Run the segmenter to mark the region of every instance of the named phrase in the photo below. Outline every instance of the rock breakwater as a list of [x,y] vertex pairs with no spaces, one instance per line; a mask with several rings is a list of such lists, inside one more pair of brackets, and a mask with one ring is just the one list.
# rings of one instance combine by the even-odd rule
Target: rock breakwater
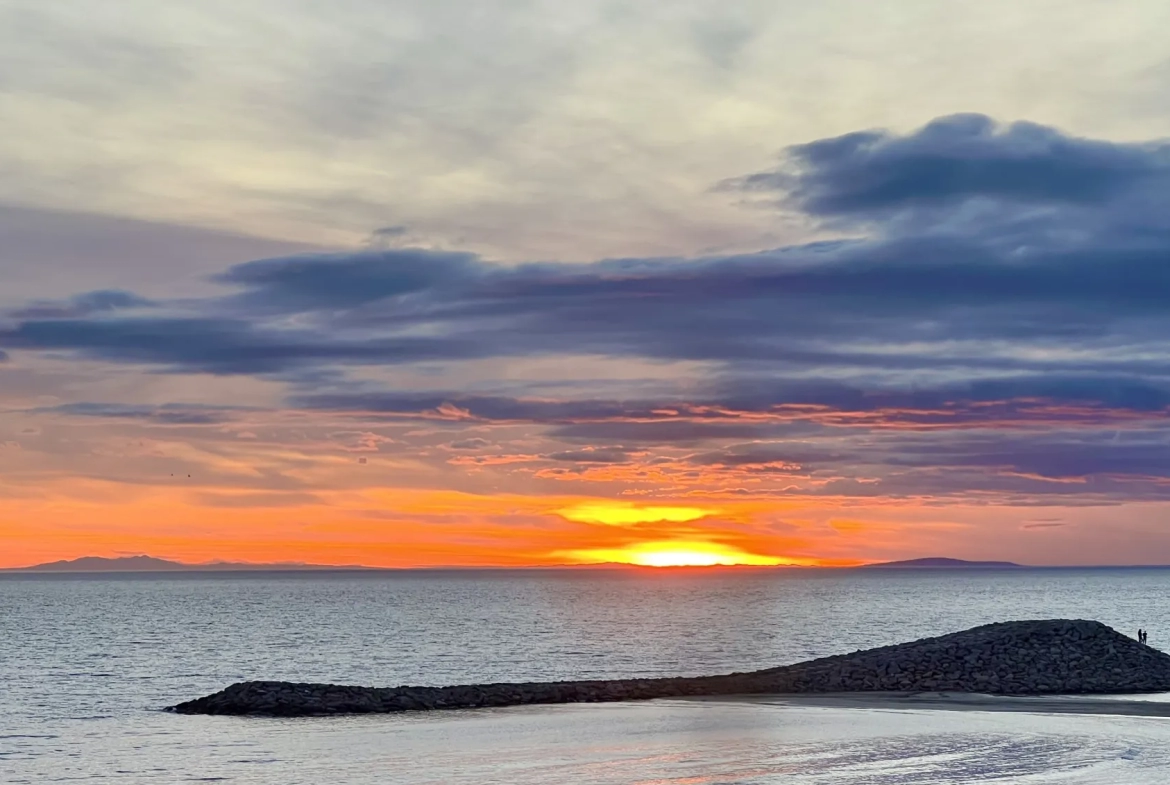
[[300,716],[508,706],[525,704],[620,701],[671,697],[774,693],[909,692],[932,691],[972,692],[1003,695],[1110,694],[1170,691],[1170,656],[1123,635],[1100,622],[1079,620],[1038,620],[990,624],[946,635],[758,671],[703,677],[483,684],[442,687],[369,687],[263,681],[238,682],[217,693],[173,706],[170,710],[186,714]]

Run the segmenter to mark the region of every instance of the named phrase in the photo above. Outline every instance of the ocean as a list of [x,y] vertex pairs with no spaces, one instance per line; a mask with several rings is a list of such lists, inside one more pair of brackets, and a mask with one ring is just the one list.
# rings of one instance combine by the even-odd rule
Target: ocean
[[265,573],[74,575],[0,574],[0,783],[224,783],[298,785],[401,783],[693,785],[747,783],[914,785],[921,783],[1170,783],[1170,718],[817,706],[783,700],[669,700],[292,720],[173,715],[162,708],[245,679],[272,679],[384,685],[708,674],[768,667],[964,629],[985,622],[1032,618],[1095,618],[1131,635],[1145,627],[1155,648],[1170,646],[1170,569],[1029,569],[969,571],[754,570],[710,571],[431,571],[392,573]]

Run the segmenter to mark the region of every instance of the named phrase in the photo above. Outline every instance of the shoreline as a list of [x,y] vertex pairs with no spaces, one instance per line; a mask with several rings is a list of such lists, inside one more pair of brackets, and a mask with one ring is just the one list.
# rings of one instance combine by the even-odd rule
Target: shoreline
[[[1071,715],[1092,715],[1170,718],[1170,701],[1127,699],[1123,696],[1088,697],[1081,695],[1011,696],[961,692],[892,692],[849,692],[816,694],[786,693],[715,696],[688,696],[677,699],[689,702],[716,703],[744,703],[814,708],[878,710],[988,712],[1008,712]],[[1149,695],[1168,693],[1139,693]]]

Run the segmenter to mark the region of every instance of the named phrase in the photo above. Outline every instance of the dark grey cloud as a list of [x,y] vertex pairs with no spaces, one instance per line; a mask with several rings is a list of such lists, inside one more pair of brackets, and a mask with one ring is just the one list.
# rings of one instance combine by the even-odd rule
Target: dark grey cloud
[[648,447],[664,445],[696,445],[713,440],[744,439],[773,434],[775,429],[768,426],[752,423],[726,423],[698,422],[686,420],[661,420],[648,422],[628,422],[616,421],[580,423],[555,427],[548,432],[551,437],[572,442],[621,441]]
[[371,233],[371,237],[376,240],[379,239],[387,240],[404,236],[409,231],[407,226],[403,225],[391,225],[376,229]]
[[309,255],[287,258],[261,260],[238,265],[215,278],[218,282],[239,286],[245,289],[234,305],[291,311],[349,309],[392,298],[444,289],[473,273],[476,260],[473,255],[407,249],[365,252],[360,254]]
[[762,438],[699,451],[675,459],[675,463],[723,475],[750,476],[757,479],[796,477],[810,477],[817,484],[797,483],[787,491],[800,494],[952,498],[977,493],[1039,497],[1093,498],[1094,503],[1115,503],[1123,499],[1170,500],[1170,427],[1149,426],[1123,431],[1100,428],[1062,428],[1057,426],[1040,429],[986,428],[967,430],[893,431],[861,427],[826,429],[805,438]]
[[925,467],[961,467],[998,470],[1058,480],[1084,478],[1096,475],[1142,475],[1147,477],[1170,478],[1170,433],[1158,432],[1125,436],[1103,432],[1092,432],[1085,434],[1041,435],[1029,434],[1025,436],[999,433],[961,437],[952,436],[935,444],[915,444],[902,440],[899,456],[883,458],[887,464]]
[[977,197],[1009,201],[1099,205],[1152,178],[1170,176],[1170,143],[1122,144],[1071,137],[1045,126],[1024,122],[1001,126],[985,115],[961,114],[937,119],[911,135],[899,136],[886,131],[864,131],[790,147],[782,168],[745,177],[732,183],[747,190],[780,191],[812,215],[867,215],[918,206],[938,207]]
[[72,416],[132,420],[168,425],[215,425],[232,421],[239,411],[221,407],[181,404],[170,404],[155,406],[110,403],[81,402],[31,410],[35,413],[54,413]]
[[190,318],[138,317],[106,319],[27,319],[10,328],[0,330],[0,343],[9,348],[67,352],[94,359],[157,366],[171,370],[208,372],[222,374],[276,374],[307,366],[336,364],[392,364],[431,359],[475,356],[477,352],[467,342],[442,338],[413,337],[376,339],[362,337],[346,340],[305,329],[267,327],[239,318],[194,317]]
[[870,416],[866,423],[920,429],[938,426],[996,426],[1071,422],[1109,426],[1119,418],[1158,416],[1170,406],[1170,380],[1160,385],[1131,379],[1033,376],[983,380],[966,384],[876,389],[838,383],[817,384],[732,378],[712,388],[710,398],[600,399],[565,397],[556,400],[495,395],[472,395],[451,390],[403,392],[364,391],[293,395],[288,402],[305,409],[427,419],[439,416],[493,423],[517,422],[561,426],[555,433],[566,437],[641,442],[640,433],[668,440],[702,438],[746,438],[760,434],[796,437],[814,432],[835,416]]
[[[649,262],[626,270],[611,262],[586,267],[546,266],[506,270],[479,262],[454,265],[440,255],[433,269],[392,258],[267,260],[226,274],[250,287],[246,294],[209,301],[202,316],[53,319],[26,312],[22,321],[0,333],[0,343],[9,348],[71,350],[89,356],[234,373],[264,373],[311,362],[320,365],[367,364],[534,354],[588,353],[737,363],[765,362],[778,369],[922,367],[1016,371],[1037,368],[1068,372],[1102,369],[1139,372],[1170,370],[1164,357],[1128,360],[1116,352],[1088,359],[1025,359],[994,353],[953,355],[942,345],[949,341],[1019,340],[1058,348],[1074,338],[1108,349],[1150,338],[1170,301],[1170,274],[1155,253],[1115,254],[1104,263],[1086,253],[1039,259],[1033,263],[981,262],[961,246],[903,243],[898,247],[876,243],[841,246],[813,265],[800,249],[695,262]],[[883,344],[920,343],[916,351],[889,352]],[[300,331],[274,321],[299,315]],[[341,314],[312,315],[320,310],[342,310]],[[316,282],[338,277],[332,288]]]
[[466,450],[471,451],[484,449],[492,446],[492,442],[486,439],[476,437],[467,439],[456,440],[445,445],[450,449],[455,450]]
[[1032,373],[959,382],[869,385],[837,382],[792,383],[776,378],[731,377],[716,386],[713,402],[737,411],[763,412],[784,404],[828,407],[840,413],[882,413],[885,423],[911,425],[956,425],[1050,419],[1052,406],[1067,406],[1060,415],[1064,420],[1107,421],[1120,411],[1155,413],[1170,408],[1170,379],[1159,377],[1117,376],[1087,372],[1079,375]]
[[55,302],[47,301],[37,302],[11,312],[8,317],[19,320],[33,320],[71,318],[79,318],[124,310],[151,307],[154,302],[132,292],[117,290],[100,290],[77,295],[65,301]]
[[[1170,407],[1170,222],[1170,145],[1082,139],[1027,122],[1000,127],[981,115],[941,118],[910,135],[871,130],[790,148],[780,168],[738,179],[732,187],[766,192],[815,219],[850,228],[850,238],[740,254],[687,259],[627,258],[580,264],[545,262],[506,267],[466,254],[411,248],[374,248],[356,253],[292,255],[239,264],[214,277],[217,294],[177,301],[151,300],[127,290],[104,290],[12,311],[0,328],[0,351],[70,356],[171,371],[278,377],[292,382],[291,406],[381,418],[446,419],[446,425],[532,423],[567,449],[540,449],[549,462],[616,462],[647,446],[692,450],[694,469],[777,471],[794,467],[827,479],[823,492],[890,493],[1012,490],[1027,493],[1124,493],[1123,476],[1136,483],[1170,476],[1158,420]],[[613,394],[577,395],[572,382],[548,378],[499,386],[516,394],[478,393],[441,381],[431,390],[404,392],[391,383],[349,382],[352,367],[412,365],[441,379],[462,361],[541,356],[570,362],[580,354],[654,362],[705,362],[702,379],[682,378],[633,397],[620,380],[597,382]],[[1115,426],[1145,434],[1143,439],[1113,438]],[[808,438],[801,448],[772,442]],[[1050,431],[1076,427],[1080,436]]]
[[1148,428],[1132,432],[1099,430],[1032,432],[1024,431],[940,432],[926,436],[868,437],[850,441],[841,461],[819,465],[824,474],[834,473],[851,481],[863,477],[876,478],[874,494],[958,496],[974,491],[1071,498],[1090,496],[1113,502],[1124,499],[1170,500],[1170,458],[1170,430]]
[[[1170,356],[1140,348],[1166,330],[1170,305],[1170,220],[1159,207],[1170,193],[1164,147],[1080,140],[1024,123],[997,131],[984,120],[947,118],[907,137],[870,133],[866,144],[829,139],[809,146],[796,195],[812,213],[829,211],[819,203],[864,204],[876,210],[928,203],[937,213],[928,222],[892,220],[865,238],[698,259],[618,259],[583,265],[542,263],[507,268],[464,254],[409,248],[273,258],[233,266],[214,280],[237,291],[179,304],[190,313],[148,318],[109,312],[23,310],[0,336],[3,347],[77,352],[83,356],[224,373],[287,373],[296,369],[509,356],[587,354],[714,362],[734,369],[761,363],[780,375],[873,376],[882,371],[930,371],[958,378],[1015,374],[1170,377]],[[1014,206],[970,222],[962,200],[970,196]],[[1019,202],[1048,205],[1038,219],[1020,224]],[[864,198],[837,191],[877,181]],[[1052,194],[1072,194],[1071,207],[1052,205]],[[920,174],[939,170],[942,185]]]
[[498,422],[508,421],[553,423],[586,420],[618,419],[635,416],[652,416],[652,402],[646,402],[641,408],[618,401],[596,400],[550,400],[426,391],[408,393],[370,392],[314,394],[293,396],[291,403],[309,409],[361,412],[372,414],[409,415],[438,414],[444,410],[460,413],[454,416]]
[[547,459],[558,462],[611,464],[618,463],[625,463],[631,459],[631,451],[621,447],[590,447],[582,449],[558,452],[547,455]]

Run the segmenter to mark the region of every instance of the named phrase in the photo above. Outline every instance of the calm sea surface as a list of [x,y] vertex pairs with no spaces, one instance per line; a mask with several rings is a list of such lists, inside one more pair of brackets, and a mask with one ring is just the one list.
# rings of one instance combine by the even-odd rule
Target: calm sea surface
[[759,571],[721,572],[419,572],[396,574],[285,574],[70,576],[0,575],[0,782],[237,783],[532,783],[673,785],[711,783],[1170,783],[1170,720],[1153,718],[827,708],[728,701],[675,701],[520,708],[391,716],[286,720],[176,716],[160,708],[250,678],[384,685],[703,674],[767,667],[1010,619],[1059,617],[1097,619],[1128,633],[1147,627],[1152,646],[1170,647],[1170,570],[1023,570],[956,572]]

